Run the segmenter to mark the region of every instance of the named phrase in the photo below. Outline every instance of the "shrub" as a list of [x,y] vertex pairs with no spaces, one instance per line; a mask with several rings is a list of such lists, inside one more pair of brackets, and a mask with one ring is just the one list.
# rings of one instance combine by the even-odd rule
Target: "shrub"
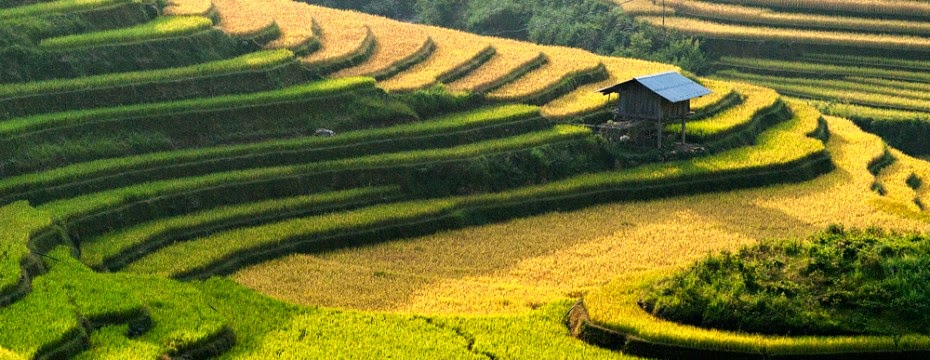
[[732,253],[710,256],[682,272],[655,283],[642,298],[644,309],[660,317],[697,326],[766,334],[817,335],[895,334],[926,333],[930,322],[930,275],[925,270],[930,264],[930,237],[890,233],[874,230],[866,231],[833,229],[804,241],[765,242]]

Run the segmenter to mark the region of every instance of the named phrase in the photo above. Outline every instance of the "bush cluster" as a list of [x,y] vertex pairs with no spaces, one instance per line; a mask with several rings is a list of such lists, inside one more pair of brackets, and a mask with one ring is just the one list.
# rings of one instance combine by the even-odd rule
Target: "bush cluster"
[[892,335],[913,333],[926,334],[930,329],[930,238],[924,235],[908,235],[875,230],[846,230],[838,226],[833,227],[805,241],[769,241],[732,253],[726,252],[708,257],[684,271],[653,284],[641,298],[640,305],[653,314],[666,319],[698,326],[766,334],[815,335],[850,335],[871,334]]

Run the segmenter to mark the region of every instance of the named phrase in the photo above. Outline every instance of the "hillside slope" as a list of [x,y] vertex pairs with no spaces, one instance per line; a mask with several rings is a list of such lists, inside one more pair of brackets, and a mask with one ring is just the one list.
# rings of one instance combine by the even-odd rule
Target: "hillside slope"
[[817,107],[825,113],[850,118],[862,127],[883,137],[886,141],[912,155],[923,156],[929,152],[924,140],[930,135],[930,120],[926,95],[926,74],[930,66],[924,59],[930,50],[930,29],[927,25],[930,9],[927,3],[911,1],[796,1],[764,0],[742,1],[718,0],[678,0],[659,2],[652,0],[619,2],[625,11],[649,23],[702,38],[704,47],[720,57],[714,77],[749,82],[774,88],[784,95],[817,100]]
[[[639,75],[675,69],[668,65],[632,59],[602,57],[575,49],[534,45],[279,0],[173,1],[157,11],[132,0],[57,0],[37,3],[0,0],[0,19],[17,18],[42,32],[2,50],[59,63],[61,72],[34,73],[36,63],[21,63],[16,76],[0,78],[0,227],[4,256],[0,261],[0,358],[263,358],[284,354],[295,357],[562,358],[583,354],[593,358],[624,358],[619,354],[592,347],[566,336],[560,317],[583,291],[625,271],[617,263],[637,264],[633,268],[675,266],[694,256],[771,234],[761,221],[782,211],[790,229],[808,228],[839,212],[791,213],[820,199],[871,194],[874,183],[884,183],[885,194],[836,221],[859,223],[885,222],[901,229],[919,228],[923,211],[897,183],[902,171],[928,177],[918,160],[871,174],[864,165],[886,158],[883,144],[840,119],[825,119],[807,104],[783,99],[770,89],[738,82],[701,80],[716,93],[697,102],[687,135],[711,151],[686,156],[611,147],[585,127],[569,123],[606,116],[605,99],[593,89]],[[693,233],[703,239],[722,238],[692,250],[680,241],[667,248],[676,255],[608,250],[623,244],[601,232],[634,225],[629,218],[600,215],[648,213],[665,220],[668,204],[694,204],[757,209],[732,235],[724,224]],[[730,218],[708,211],[708,218],[694,221],[684,212],[669,222],[632,227],[630,244],[655,244],[653,234],[672,234],[681,223],[713,224]],[[700,193],[760,188],[710,196]],[[113,6],[130,8],[114,18]],[[595,225],[575,221],[590,216]],[[670,125],[667,136],[681,131]]]

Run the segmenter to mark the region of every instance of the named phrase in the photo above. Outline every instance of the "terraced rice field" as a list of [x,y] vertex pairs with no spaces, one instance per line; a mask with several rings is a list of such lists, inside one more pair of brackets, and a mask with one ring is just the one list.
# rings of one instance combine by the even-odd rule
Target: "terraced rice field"
[[[606,99],[593,90],[634,77],[676,68],[667,64],[601,56],[576,49],[529,44],[278,0],[171,1],[150,21],[44,39],[30,46],[48,51],[49,44],[74,44],[107,60],[118,54],[106,49],[131,45],[135,55],[180,54],[195,46],[205,57],[191,63],[114,63],[98,72],[0,84],[0,270],[0,358],[226,358],[563,358],[622,359],[630,356],[588,345],[567,335],[561,319],[576,298],[617,277],[676,267],[704,254],[772,237],[801,235],[831,223],[862,227],[877,224],[901,230],[925,229],[930,165],[892,149],[840,117],[823,118],[816,108],[763,87],[717,79],[699,79],[716,94],[696,101],[687,134],[714,150],[691,158],[626,167],[590,129],[569,123],[604,117]],[[9,6],[9,13],[30,16],[46,11],[87,11],[111,5],[108,1],[57,0],[36,5]],[[921,88],[856,73],[855,78],[824,80],[823,86],[909,87],[916,99]],[[876,168],[876,158],[898,160]],[[325,127],[336,136],[313,136]]]
[[[913,155],[923,155],[929,150],[916,139],[928,136],[926,121],[927,108],[923,101],[928,65],[922,59],[926,57],[926,45],[930,39],[925,25],[930,9],[925,3],[909,1],[868,2],[864,1],[733,1],[727,0],[667,1],[665,7],[651,0],[637,0],[622,3],[624,10],[654,24],[664,24],[669,28],[705,39],[705,44],[720,56],[714,75],[722,79],[746,81],[774,88],[784,94],[821,101],[819,109],[837,115],[850,117],[859,125],[882,136],[893,145]],[[831,111],[841,109],[858,109],[856,113]],[[898,136],[904,134],[914,134],[912,138]]]

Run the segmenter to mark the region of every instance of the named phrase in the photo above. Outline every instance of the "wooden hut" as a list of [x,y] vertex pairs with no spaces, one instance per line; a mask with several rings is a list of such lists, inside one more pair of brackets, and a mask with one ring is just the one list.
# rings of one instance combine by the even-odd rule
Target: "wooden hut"
[[665,123],[675,120],[680,120],[682,124],[681,141],[685,143],[685,120],[691,113],[689,100],[712,93],[711,91],[677,72],[672,71],[638,77],[597,91],[608,96],[615,93],[620,94],[614,120],[613,129],[626,129],[633,141],[642,142],[655,134],[657,146],[662,148],[662,132]]

